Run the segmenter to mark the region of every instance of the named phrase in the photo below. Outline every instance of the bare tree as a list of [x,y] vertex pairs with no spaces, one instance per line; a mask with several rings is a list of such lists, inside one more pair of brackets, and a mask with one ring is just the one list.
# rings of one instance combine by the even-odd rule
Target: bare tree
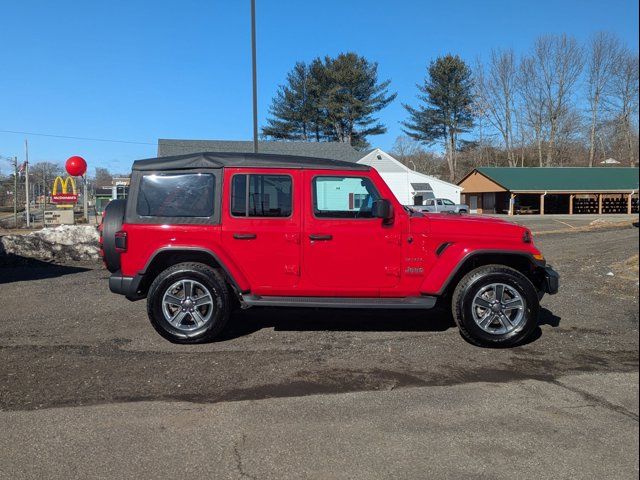
[[107,169],[102,167],[96,167],[95,172],[95,182],[97,186],[101,187],[105,187],[112,186],[113,177]]
[[611,103],[615,113],[616,124],[618,133],[624,141],[625,153],[628,157],[628,162],[633,166],[637,161],[637,148],[634,147],[634,137],[638,138],[636,130],[638,126],[634,124],[638,110],[639,71],[638,54],[630,51],[625,47],[620,53],[613,76],[612,87]]
[[514,148],[513,129],[514,104],[516,94],[517,70],[514,52],[510,50],[503,51],[491,51],[491,59],[486,74],[480,64],[477,72],[478,93],[482,104],[487,114],[486,116],[489,121],[499,132],[503,140],[509,166],[514,168],[517,164]]
[[391,152],[392,156],[408,167],[421,173],[441,177],[443,173],[445,163],[441,157],[425,149],[421,143],[406,136],[398,136],[395,141]]
[[587,75],[587,88],[590,118],[589,143],[589,166],[594,167],[596,147],[596,132],[600,110],[607,94],[610,92],[611,84],[618,64],[620,60],[620,44],[617,38],[613,34],[606,32],[597,32],[590,40],[588,44]]
[[582,148],[584,145],[584,137],[583,133],[584,125],[583,113],[575,105],[570,105],[567,110],[560,119],[556,136],[555,161],[555,165],[561,166],[576,165],[584,165],[584,159],[586,155],[586,150]]
[[534,67],[541,73],[546,112],[546,120],[548,124],[548,139],[546,153],[546,165],[552,165],[556,151],[556,143],[562,117],[567,114],[572,100],[573,91],[582,71],[583,64],[582,51],[575,39],[563,34],[558,36],[544,36],[537,39],[534,48],[533,57]]
[[46,204],[47,200],[47,196],[51,194],[51,190],[53,187],[53,182],[56,176],[62,175],[64,171],[61,165],[50,162],[44,161],[42,162],[35,163],[29,167],[30,179],[33,178],[33,185],[38,193],[43,196],[44,203]]
[[536,66],[535,58],[531,57],[527,57],[522,60],[519,71],[519,80],[518,82],[520,95],[522,99],[524,114],[523,127],[525,123],[533,132],[533,138],[536,148],[539,166],[544,166],[543,153],[543,145],[545,141],[545,133],[544,129],[547,109],[544,88],[544,80]]
[[480,167],[485,165],[486,142],[485,127],[489,125],[489,110],[483,90],[483,86],[485,82],[484,73],[484,67],[479,58],[476,63],[476,70],[474,74],[475,80],[473,90],[474,99],[471,107],[476,119],[476,130],[478,134],[476,145],[477,160]]
[[[525,160],[527,145],[528,138],[526,126],[525,115],[525,110],[522,105],[516,111],[515,118],[516,126],[516,130],[517,134],[515,138],[517,139],[518,143],[517,147],[518,153],[516,159],[520,164],[521,168],[525,166]],[[515,147],[515,141],[514,144]]]
[[401,162],[404,163],[406,159],[418,154],[416,153],[423,149],[419,141],[414,140],[407,136],[398,136],[396,139],[392,148],[392,152],[393,156]]

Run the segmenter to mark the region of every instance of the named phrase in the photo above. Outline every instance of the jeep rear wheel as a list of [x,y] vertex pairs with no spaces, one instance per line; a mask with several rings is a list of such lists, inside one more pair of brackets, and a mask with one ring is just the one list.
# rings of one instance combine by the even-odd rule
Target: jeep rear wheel
[[452,302],[453,315],[462,335],[473,344],[484,346],[500,346],[505,347],[517,345],[524,341],[537,327],[539,310],[538,293],[528,278],[521,273],[509,267],[498,265],[488,265],[474,270],[464,276],[455,289]]
[[147,302],[148,317],[156,331],[165,338],[176,343],[198,343],[213,340],[223,329],[228,319],[230,310],[230,298],[228,288],[223,276],[216,270],[204,264],[198,263],[181,263],[166,269],[158,275],[150,287]]

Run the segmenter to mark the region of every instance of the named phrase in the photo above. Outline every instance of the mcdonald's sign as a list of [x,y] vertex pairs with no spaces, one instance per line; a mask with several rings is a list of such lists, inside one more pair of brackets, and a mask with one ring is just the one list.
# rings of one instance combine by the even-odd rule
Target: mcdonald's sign
[[[78,197],[75,181],[72,177],[68,176],[65,180],[60,175],[54,179],[52,194],[52,202],[56,204],[73,204],[77,203]],[[60,187],[61,193],[57,192]],[[71,191],[69,191],[69,186],[71,186]]]

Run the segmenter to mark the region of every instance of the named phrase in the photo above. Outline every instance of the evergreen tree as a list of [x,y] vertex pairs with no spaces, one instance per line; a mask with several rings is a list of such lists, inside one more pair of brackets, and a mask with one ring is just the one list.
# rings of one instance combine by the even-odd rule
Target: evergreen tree
[[409,120],[402,123],[405,133],[415,140],[431,145],[438,141],[444,143],[451,181],[455,181],[456,169],[456,152],[460,135],[473,127],[474,119],[472,107],[473,103],[473,83],[471,70],[459,56],[446,55],[435,60],[430,65],[423,85],[417,85],[420,92],[418,98],[423,103],[415,108],[405,104],[405,108],[409,114]]
[[267,120],[267,126],[262,128],[263,135],[277,139],[306,141],[312,138],[319,142],[322,129],[318,123],[320,116],[317,92],[310,69],[304,62],[298,62],[287,76],[287,85],[280,86],[270,108],[270,114],[274,117]]
[[373,115],[395,99],[396,93],[388,94],[389,80],[378,84],[377,65],[353,53],[345,53],[335,58],[327,57],[323,59],[317,58],[308,66],[299,61],[287,78],[287,85],[281,86],[272,102],[270,112],[272,116],[267,122],[267,126],[262,129],[263,135],[274,138],[292,140],[336,141],[349,143],[357,148],[367,145],[366,136],[386,133],[386,127]]
[[371,135],[378,135],[387,132],[386,127],[381,123],[373,115],[385,107],[396,98],[396,93],[388,94],[389,79],[378,84],[377,63],[371,63],[365,58],[353,53],[345,53],[335,58],[325,57],[323,64],[326,77],[323,83],[324,89],[322,101],[326,114],[326,121],[329,134],[337,141],[351,144],[355,146],[366,144],[366,138]]

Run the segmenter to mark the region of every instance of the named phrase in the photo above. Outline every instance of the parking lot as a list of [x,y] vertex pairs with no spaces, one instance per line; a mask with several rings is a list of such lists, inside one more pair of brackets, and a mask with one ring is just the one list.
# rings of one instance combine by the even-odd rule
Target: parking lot
[[196,346],[173,345],[160,338],[148,323],[144,302],[131,303],[107,291],[107,272],[97,264],[47,265],[35,262],[0,270],[0,300],[3,329],[0,344],[0,478],[59,477],[173,478],[189,474],[196,478],[555,478],[638,478],[638,228],[547,235],[536,241],[562,277],[561,294],[543,299],[539,330],[528,344],[509,350],[480,349],[464,342],[443,309],[433,312],[278,309],[252,309],[236,314],[222,341]]

